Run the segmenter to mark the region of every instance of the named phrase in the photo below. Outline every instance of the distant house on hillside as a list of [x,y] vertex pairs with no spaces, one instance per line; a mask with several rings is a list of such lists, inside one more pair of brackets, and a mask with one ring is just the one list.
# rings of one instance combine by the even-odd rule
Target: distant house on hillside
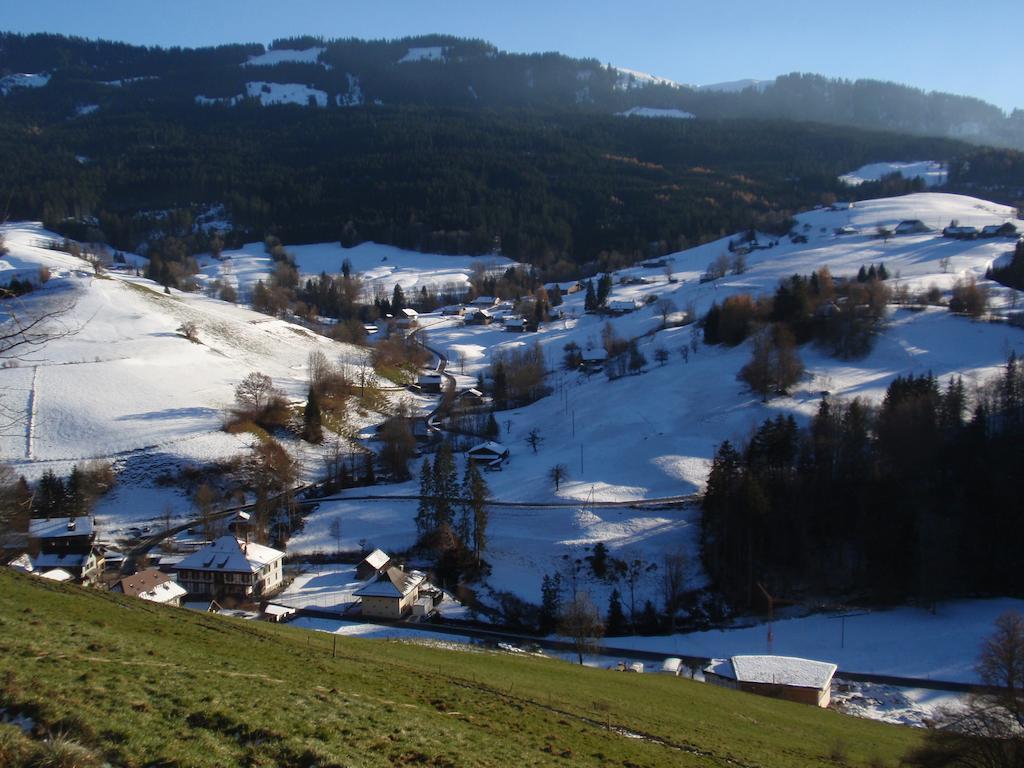
[[527,322],[523,317],[510,317],[505,319],[504,324],[505,330],[509,332],[523,332],[528,331]]
[[166,605],[179,606],[182,596],[186,595],[186,590],[173,580],[170,575],[154,568],[150,568],[124,578],[117,582],[110,590],[139,598],[147,601]]
[[421,372],[418,376],[417,383],[421,391],[425,392],[438,393],[442,390],[443,378],[442,373],[435,371],[429,371],[427,372]]
[[833,233],[838,236],[845,235],[852,235],[859,234],[859,231],[856,227],[847,225],[836,228]]
[[487,309],[474,308],[467,311],[464,316],[464,323],[471,325],[488,325],[492,323],[494,319],[494,315]]
[[457,394],[453,406],[454,410],[463,413],[474,413],[486,409],[488,406],[486,397],[482,391],[474,387],[463,391]]
[[34,571],[41,572],[57,569],[62,569],[70,573],[78,582],[90,584],[98,582],[102,576],[105,564],[102,551],[95,546],[95,530],[91,518],[83,516],[31,520],[29,530],[29,548],[34,554],[32,561]]
[[580,366],[581,370],[587,373],[593,373],[601,370],[608,360],[608,351],[603,347],[596,347],[596,348],[582,350],[580,354],[581,359]]
[[608,312],[614,315],[620,315],[630,313],[634,311],[638,308],[637,302],[632,299],[615,299],[608,301],[606,307]]
[[705,680],[710,683],[755,694],[823,707],[828,707],[830,700],[831,682],[837,668],[835,664],[793,657],[762,655],[744,655],[725,660],[714,660],[704,670]]
[[976,239],[979,235],[979,229],[973,226],[967,226],[951,225],[942,230],[943,237],[954,239]]
[[426,583],[426,575],[416,570],[407,572],[397,567],[390,567],[374,581],[358,590],[353,594],[361,598],[362,616],[389,619],[400,619],[412,611],[413,604],[418,600],[421,587]]
[[830,206],[830,210],[835,211],[847,211],[854,208],[854,203],[845,201],[836,201]]
[[358,579],[365,580],[379,575],[386,570],[392,561],[390,557],[383,551],[379,549],[375,549],[364,558],[356,567],[356,575]]
[[900,221],[893,230],[895,234],[900,235],[922,233],[930,232],[931,230],[925,223],[918,219]]
[[479,308],[488,309],[496,305],[499,301],[495,296],[480,296],[470,301],[469,306]]
[[399,329],[406,330],[411,329],[416,327],[418,323],[418,313],[414,310],[410,308],[405,308],[398,312],[396,325]]
[[239,595],[245,597],[259,597],[276,589],[283,580],[283,552],[266,546],[247,542],[231,536],[223,536],[207,546],[183,559],[174,566],[179,582],[190,594],[215,596],[224,595]]
[[1007,237],[1015,237],[1017,234],[1017,229],[1015,225],[1009,222],[999,225],[987,225],[982,228],[978,236],[984,238]]
[[494,441],[489,441],[479,444],[470,449],[466,453],[467,459],[472,462],[496,468],[500,466],[503,462],[508,460],[510,453],[508,448]]

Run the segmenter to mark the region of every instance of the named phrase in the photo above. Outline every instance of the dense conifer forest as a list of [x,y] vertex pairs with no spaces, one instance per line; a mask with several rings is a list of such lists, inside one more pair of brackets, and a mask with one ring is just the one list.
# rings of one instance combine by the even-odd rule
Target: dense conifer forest
[[941,381],[930,375],[899,377],[892,382],[880,407],[874,408],[857,399],[846,401],[824,398],[808,427],[801,430],[791,416],[765,421],[744,444],[724,443],[718,448],[708,480],[703,546],[706,566],[724,593],[741,605],[752,605],[760,596],[759,584],[774,595],[827,594],[894,602],[912,597],[929,602],[943,597],[982,594],[1024,594],[1018,549],[1024,533],[1016,475],[1024,457],[1024,365],[1012,354],[1000,376],[973,391],[958,378]]
[[[241,66],[265,50],[261,45],[232,45],[203,49],[162,49],[54,36],[0,34],[0,73],[48,72],[45,88],[11,88],[0,100],[0,188],[9,217],[39,219],[61,232],[135,251],[168,235],[182,241],[163,251],[172,262],[211,246],[196,218],[220,205],[231,227],[225,246],[273,234],[286,242],[371,240],[434,252],[501,253],[557,272],[585,264],[606,269],[747,228],[784,230],[793,211],[839,196],[893,194],[912,190],[913,184],[892,179],[851,191],[839,185],[836,175],[881,158],[950,159],[953,185],[991,188],[1006,198],[1019,193],[1022,160],[1018,152],[976,149],[958,141],[864,130],[884,125],[850,119],[857,127],[793,121],[789,118],[825,120],[824,112],[733,109],[756,95],[714,94],[657,84],[640,87],[616,69],[555,54],[527,56],[500,53],[486,43],[443,37],[385,41],[297,39],[274,42],[275,49],[322,48],[317,61]],[[241,98],[247,82],[267,80],[323,90],[327,106],[261,106],[258,97]],[[637,104],[693,108],[697,120],[622,118],[613,112]],[[412,46],[438,46],[445,60],[397,63]],[[210,105],[196,103],[196,96],[228,100]]]

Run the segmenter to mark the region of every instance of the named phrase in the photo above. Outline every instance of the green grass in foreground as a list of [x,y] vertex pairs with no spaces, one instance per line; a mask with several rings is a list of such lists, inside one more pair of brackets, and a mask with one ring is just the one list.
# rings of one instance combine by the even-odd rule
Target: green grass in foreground
[[486,652],[450,651],[403,643],[339,638],[337,658],[332,658],[332,637],[319,633],[215,617],[4,572],[0,574],[0,708],[31,717],[36,724],[31,745],[11,726],[0,726],[0,764],[14,766],[18,749],[39,749],[42,736],[64,734],[115,766],[502,766],[589,765],[612,766],[894,766],[919,736],[912,730],[857,719],[810,707],[765,699],[666,676],[618,674],[555,661]]

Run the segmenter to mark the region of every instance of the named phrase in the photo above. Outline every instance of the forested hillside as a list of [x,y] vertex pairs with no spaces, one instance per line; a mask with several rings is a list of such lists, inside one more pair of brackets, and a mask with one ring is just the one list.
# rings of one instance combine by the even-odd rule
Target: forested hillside
[[[370,240],[421,250],[475,254],[495,251],[563,273],[582,263],[605,269],[751,227],[782,231],[795,210],[852,193],[835,179],[840,173],[881,158],[930,158],[951,161],[951,186],[988,189],[990,197],[1014,198],[1023,186],[1020,153],[973,149],[954,140],[921,138],[782,118],[830,119],[831,108],[790,111],[766,107],[775,94],[803,104],[790,85],[738,95],[696,91],[560,55],[526,56],[501,53],[483,42],[441,37],[378,41],[304,39],[203,49],[159,49],[52,36],[0,35],[0,159],[6,172],[0,184],[7,216],[40,219],[50,228],[124,249],[145,250],[147,240],[177,238],[165,251],[185,255],[212,247],[196,218],[217,210],[228,247],[272,233],[291,243],[337,239],[349,244]],[[616,112],[636,105],[692,108],[698,119],[624,118]],[[889,180],[857,189],[858,198],[911,191],[916,182]],[[747,97],[762,106],[742,107]]]

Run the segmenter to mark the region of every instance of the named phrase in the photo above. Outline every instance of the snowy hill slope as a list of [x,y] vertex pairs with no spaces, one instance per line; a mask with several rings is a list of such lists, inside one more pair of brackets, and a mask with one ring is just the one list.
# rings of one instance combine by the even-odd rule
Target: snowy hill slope
[[[158,457],[165,463],[198,463],[232,456],[248,447],[252,436],[233,436],[220,431],[223,409],[233,401],[234,387],[252,370],[264,371],[292,400],[304,401],[307,387],[307,356],[313,349],[321,349],[330,361],[359,365],[367,356],[364,350],[331,341],[301,327],[203,296],[176,292],[168,296],[150,281],[124,274],[96,277],[86,262],[35,245],[39,239],[55,237],[37,225],[19,224],[3,228],[11,252],[0,266],[0,281],[7,282],[12,274],[49,268],[53,276],[44,286],[24,299],[28,309],[73,297],[75,306],[59,320],[72,334],[56,340],[0,372],[3,403],[19,421],[0,438],[0,457],[31,479],[48,469],[66,474],[74,463],[99,457],[134,464]],[[200,344],[191,343],[177,330],[185,322],[196,323]],[[122,510],[154,518],[160,508]]]
[[[349,260],[353,269],[367,285],[380,285],[390,292],[397,283],[407,292],[430,285],[440,288],[451,284],[463,290],[475,264],[489,268],[506,268],[514,263],[510,259],[498,256],[452,256],[408,251],[392,246],[366,242],[351,248],[342,248],[337,242],[292,246],[285,249],[293,255],[302,277],[339,273],[345,260]],[[220,279],[236,287],[244,295],[248,294],[258,280],[268,281],[275,265],[261,243],[252,243],[236,250],[224,251],[220,260],[207,257],[200,261],[206,280]]]
[[[808,373],[789,395],[764,404],[735,377],[750,355],[749,342],[734,348],[701,346],[684,361],[680,350],[691,342],[691,327],[662,330],[656,303],[617,318],[583,314],[583,292],[564,297],[567,319],[546,324],[538,334],[512,334],[498,326],[466,326],[455,320],[424,316],[432,346],[443,348],[464,387],[483,371],[497,351],[539,343],[547,360],[553,394],[529,406],[495,414],[511,459],[500,472],[486,473],[492,496],[503,501],[578,502],[578,507],[535,510],[495,509],[489,533],[490,586],[537,601],[541,575],[562,569],[564,555],[583,556],[587,547],[602,540],[614,554],[637,552],[654,562],[669,548],[680,546],[690,553],[690,584],[703,584],[697,546],[700,516],[691,509],[668,511],[590,507],[588,501],[634,501],[701,491],[716,447],[723,439],[742,440],[764,419],[790,413],[803,423],[817,409],[822,393],[877,402],[892,379],[901,374],[962,375],[968,385],[994,375],[1012,348],[1024,354],[1024,331],[1007,325],[970,321],[937,307],[918,312],[891,307],[888,323],[871,353],[862,359],[842,362],[809,345],[800,350]],[[692,307],[698,316],[731,294],[772,292],[781,278],[827,266],[836,277],[853,277],[862,265],[885,263],[893,286],[902,282],[916,292],[934,285],[947,292],[957,278],[972,276],[982,281],[987,265],[1013,247],[1008,240],[952,241],[935,232],[896,237],[886,242],[873,236],[875,227],[914,217],[940,229],[952,218],[978,226],[1012,220],[1013,209],[972,198],[942,194],[922,194],[859,203],[852,210],[813,210],[797,217],[797,232],[807,233],[808,243],[782,242],[749,255],[747,272],[708,283],[698,282],[711,260],[727,251],[725,239],[669,256],[676,283],[669,283],[662,269],[632,268],[616,274],[612,299],[669,298],[680,309]],[[398,547],[413,543],[415,503],[398,501],[364,506],[342,502],[326,504],[292,545],[303,550],[327,547],[329,519],[342,514],[347,522],[345,542],[368,538],[378,545]],[[589,377],[560,371],[564,345],[572,341],[582,348],[599,347],[608,324],[620,338],[636,338],[649,363],[645,374],[608,381],[602,373]],[[557,464],[565,464],[568,476],[557,492],[547,473]],[[997,312],[1009,306],[1009,291],[993,286],[993,304]],[[608,584],[587,584],[600,604],[607,598]],[[866,234],[835,236],[835,227],[856,226]],[[670,352],[667,364],[658,366],[653,355],[660,346]],[[641,276],[652,282],[644,285],[620,285],[619,279]],[[526,438],[537,429],[543,440],[534,454]],[[394,493],[416,493],[415,482],[394,487]]]

